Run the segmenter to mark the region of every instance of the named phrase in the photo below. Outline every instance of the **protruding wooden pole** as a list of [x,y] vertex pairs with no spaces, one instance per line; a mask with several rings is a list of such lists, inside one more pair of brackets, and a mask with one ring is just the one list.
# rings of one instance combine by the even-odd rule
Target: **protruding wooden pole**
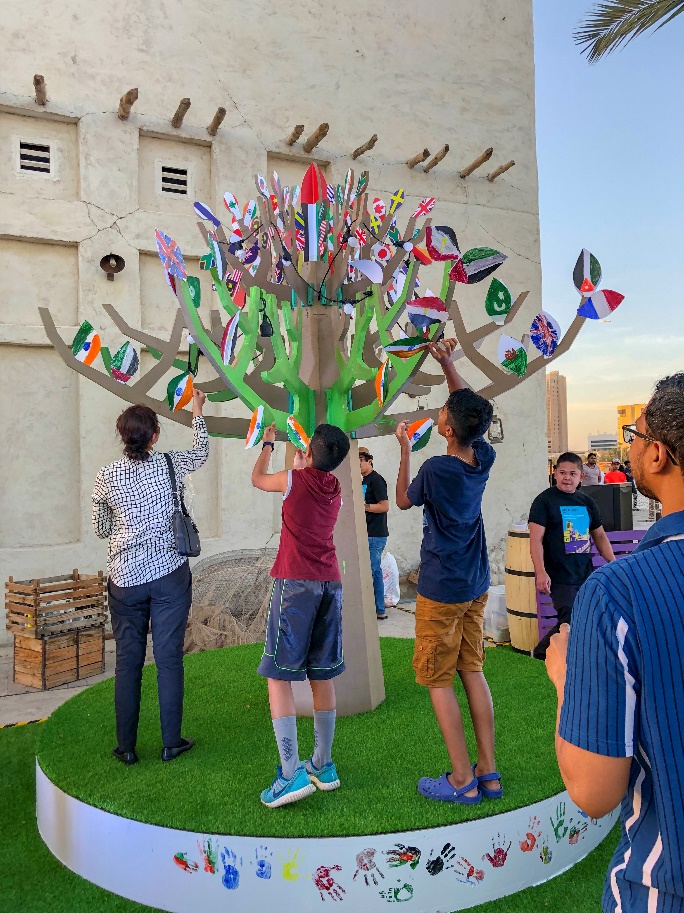
[[175,113],[171,121],[172,126],[177,129],[181,127],[184,118],[191,105],[191,99],[186,97],[181,100]]
[[488,175],[487,180],[492,183],[497,177],[504,173],[508,170],[515,165],[515,161],[511,160],[505,164],[500,166]]
[[489,147],[468,166],[460,172],[460,178],[466,178],[490,159],[493,153],[493,147]]
[[327,134],[329,130],[329,123],[322,123],[309,137],[306,141],[303,147],[304,152],[309,153],[318,145]]
[[219,107],[210,124],[207,128],[208,133],[212,136],[216,135],[218,130],[226,115],[226,109],[223,107]]
[[426,173],[433,169],[437,164],[442,161],[449,151],[449,145],[445,144],[442,148],[425,167],[424,170]]
[[410,158],[407,162],[407,166],[412,169],[418,164],[424,161],[429,157],[430,153],[429,149],[425,148],[422,152],[417,154]]
[[41,106],[45,106],[47,101],[47,96],[46,85],[44,77],[39,74],[35,74],[33,78],[33,82],[35,93],[35,99],[37,104]]
[[118,114],[119,119],[123,120],[127,120],[130,114],[132,106],[138,98],[138,89],[136,88],[131,89],[122,96],[119,103]]
[[304,125],[296,125],[288,136],[285,140],[286,145],[291,146],[298,141],[302,134],[304,130]]
[[360,156],[366,152],[371,150],[375,145],[378,139],[377,133],[373,135],[367,142],[360,146],[356,148],[352,154],[352,158],[356,159]]

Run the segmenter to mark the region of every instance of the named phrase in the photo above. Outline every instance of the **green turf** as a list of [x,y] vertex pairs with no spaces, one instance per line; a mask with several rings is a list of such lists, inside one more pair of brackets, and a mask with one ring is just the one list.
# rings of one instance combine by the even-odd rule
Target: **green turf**
[[[470,807],[430,802],[417,794],[416,781],[423,775],[440,775],[449,764],[426,690],[414,684],[411,663],[413,644],[411,640],[383,639],[382,647],[387,699],[375,712],[339,720],[335,743],[335,758],[343,785],[335,794],[317,793],[304,801],[275,811],[260,804],[259,792],[271,782],[277,757],[268,711],[266,682],[254,673],[262,646],[237,647],[190,656],[186,660],[186,706],[183,734],[196,738],[196,750],[167,765],[159,762],[160,736],[153,667],[145,670],[138,751],[142,762],[128,769],[109,755],[114,742],[113,680],[100,683],[74,697],[55,712],[45,726],[38,753],[42,770],[64,791],[94,805],[142,821],[194,831],[265,836],[320,836],[381,833],[436,826],[498,813],[537,801],[563,789],[554,755],[555,694],[542,664],[503,648],[488,651],[486,669],[497,713],[497,764],[503,775],[505,799]],[[300,750],[304,758],[312,749],[312,722],[308,719],[299,722]],[[472,731],[467,723],[467,736],[475,758]]]

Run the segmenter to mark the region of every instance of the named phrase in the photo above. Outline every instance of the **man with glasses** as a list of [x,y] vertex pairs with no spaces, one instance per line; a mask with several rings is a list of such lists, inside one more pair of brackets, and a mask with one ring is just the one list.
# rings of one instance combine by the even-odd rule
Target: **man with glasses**
[[547,671],[558,693],[558,727],[556,749],[560,770],[571,797],[584,812],[595,819],[607,814],[621,801],[622,835],[606,880],[602,903],[605,913],[683,913],[684,905],[684,732],[684,443],[684,372],[659,380],[649,404],[634,425],[622,426],[638,491],[662,503],[662,519],[652,526],[633,553],[596,571],[580,590],[570,625],[553,637],[547,652]]

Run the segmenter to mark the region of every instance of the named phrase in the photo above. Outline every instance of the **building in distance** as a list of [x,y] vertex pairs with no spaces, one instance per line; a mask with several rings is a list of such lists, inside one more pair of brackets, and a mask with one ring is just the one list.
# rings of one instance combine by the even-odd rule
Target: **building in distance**
[[630,405],[617,405],[617,433],[618,441],[622,442],[623,438],[622,430],[622,426],[635,423],[645,408],[645,404],[634,404]]
[[549,371],[546,376],[547,435],[549,454],[559,454],[568,451],[568,422],[566,377],[561,375],[556,371]]
[[593,452],[612,450],[618,447],[618,438],[614,433],[610,432],[598,433],[588,435],[588,451]]

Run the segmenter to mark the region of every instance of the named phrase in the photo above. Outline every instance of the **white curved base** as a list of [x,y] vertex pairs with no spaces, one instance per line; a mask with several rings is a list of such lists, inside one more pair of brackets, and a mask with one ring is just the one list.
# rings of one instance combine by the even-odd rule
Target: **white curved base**
[[[326,838],[296,838],[238,837],[195,833],[141,823],[95,808],[65,794],[48,779],[37,764],[37,816],[39,833],[53,854],[76,874],[120,896],[174,913],[262,913],[273,910],[296,910],[300,913],[330,909],[330,901],[339,902],[355,913],[387,913],[387,903],[408,902],[415,913],[462,910],[546,881],[577,863],[601,842],[617,817],[617,811],[599,821],[586,820],[565,792],[527,807],[482,819],[436,828],[381,835]],[[218,858],[214,873],[205,870],[202,849],[211,841]],[[434,874],[436,858],[447,844],[444,867]],[[185,854],[186,863],[175,861],[178,853]]]

